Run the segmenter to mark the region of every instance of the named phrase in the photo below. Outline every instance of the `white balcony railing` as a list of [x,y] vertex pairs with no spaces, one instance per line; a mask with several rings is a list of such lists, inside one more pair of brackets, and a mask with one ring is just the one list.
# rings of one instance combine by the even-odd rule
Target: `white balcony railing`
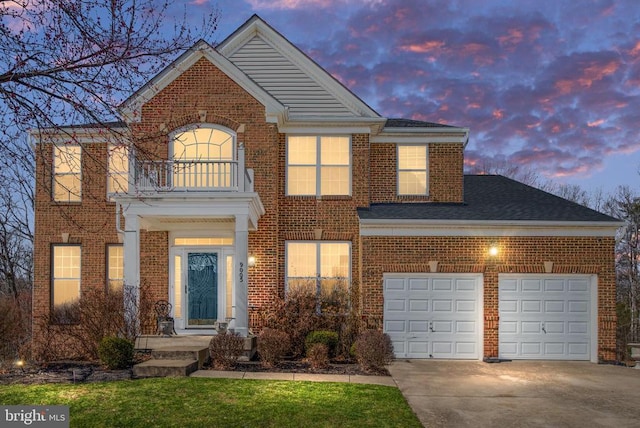
[[134,160],[131,166],[130,187],[144,193],[176,191],[230,192],[253,192],[253,171],[244,169],[244,147],[238,147],[238,161],[220,160],[196,160],[190,161],[168,160]]

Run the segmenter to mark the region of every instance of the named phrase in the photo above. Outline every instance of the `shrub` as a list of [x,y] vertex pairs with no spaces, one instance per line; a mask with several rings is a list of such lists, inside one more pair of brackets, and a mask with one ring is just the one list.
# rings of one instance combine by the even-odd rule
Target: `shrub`
[[379,372],[384,370],[384,366],[392,361],[394,357],[393,352],[393,347],[390,338],[387,334],[377,330],[364,330],[357,338],[355,344],[355,353],[358,363],[364,371],[375,372]]
[[312,369],[319,369],[326,368],[329,364],[329,353],[328,348],[325,344],[321,343],[315,343],[307,349],[307,361],[310,365]]
[[305,349],[308,357],[310,349],[317,344],[322,344],[326,346],[329,357],[335,356],[335,351],[338,343],[339,337],[337,332],[325,330],[316,330],[308,334],[305,341]]
[[132,365],[134,353],[134,344],[129,340],[112,336],[108,336],[101,340],[98,348],[98,352],[101,362],[109,369],[124,369],[129,367]]
[[265,328],[258,337],[257,348],[263,366],[268,367],[273,367],[290,349],[290,342],[289,335],[285,332],[280,330]]
[[[155,326],[155,316],[151,317],[153,304],[150,299],[151,296],[146,285],[142,284],[138,289],[140,298],[135,298],[133,287],[125,286],[123,290],[106,292],[104,286],[86,289],[77,304],[54,311],[35,321],[33,344],[35,358],[41,361],[50,361],[58,359],[78,359],[95,360],[99,359],[98,348],[102,339],[109,336],[123,337],[132,341],[143,332],[155,332],[155,329],[144,328],[150,324]],[[128,310],[133,316],[129,316]]]
[[[315,288],[309,287],[300,287],[288,290],[286,297],[276,299],[261,309],[261,324],[265,327],[285,331],[289,334],[291,346],[291,354],[295,357],[301,357],[305,351],[305,341],[308,334],[315,330],[328,330],[339,331],[347,316],[348,301],[337,299],[338,292],[331,293],[319,300],[315,292]],[[322,307],[322,312],[318,311]]]
[[235,367],[239,358],[244,353],[244,338],[236,333],[232,333],[227,331],[212,337],[209,346],[210,355],[213,367],[219,370],[229,370]]

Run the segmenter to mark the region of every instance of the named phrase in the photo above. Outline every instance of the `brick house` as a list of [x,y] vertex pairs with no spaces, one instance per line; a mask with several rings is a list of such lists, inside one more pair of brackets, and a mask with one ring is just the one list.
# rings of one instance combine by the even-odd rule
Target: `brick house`
[[[615,359],[615,299],[614,236],[618,220],[501,176],[464,176],[463,153],[469,138],[469,129],[425,122],[382,117],[256,15],[214,48],[201,40],[132,96],[121,107],[122,122],[109,124],[111,133],[99,127],[75,126],[37,144],[34,318],[74,302],[90,287],[147,286],[154,298],[171,302],[178,334],[212,334],[215,321],[230,320],[230,327],[245,335],[258,325],[255,315],[261,307],[293,287],[311,287],[321,292],[342,287],[353,295],[352,303],[366,323],[390,333],[398,357],[481,359],[487,357],[536,359],[607,360]],[[130,146],[113,141],[116,134],[136,143]]]

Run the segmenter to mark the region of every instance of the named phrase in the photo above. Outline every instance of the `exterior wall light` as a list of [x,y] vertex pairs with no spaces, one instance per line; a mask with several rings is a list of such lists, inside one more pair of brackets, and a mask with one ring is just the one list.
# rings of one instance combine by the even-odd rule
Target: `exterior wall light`
[[256,263],[256,257],[254,256],[249,256],[247,261],[248,267],[254,267]]
[[489,248],[489,255],[493,257],[497,256],[499,252],[498,246],[494,244],[492,244]]

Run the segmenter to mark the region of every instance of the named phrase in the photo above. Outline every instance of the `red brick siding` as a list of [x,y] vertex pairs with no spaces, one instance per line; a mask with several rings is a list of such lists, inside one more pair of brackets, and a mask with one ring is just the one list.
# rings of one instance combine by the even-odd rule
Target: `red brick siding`
[[463,202],[463,144],[450,143],[446,144],[430,144],[428,148],[429,168],[428,175],[429,187],[428,196],[397,196],[397,145],[390,143],[376,143],[371,145],[371,167],[369,172],[371,179],[371,203],[418,202]]

